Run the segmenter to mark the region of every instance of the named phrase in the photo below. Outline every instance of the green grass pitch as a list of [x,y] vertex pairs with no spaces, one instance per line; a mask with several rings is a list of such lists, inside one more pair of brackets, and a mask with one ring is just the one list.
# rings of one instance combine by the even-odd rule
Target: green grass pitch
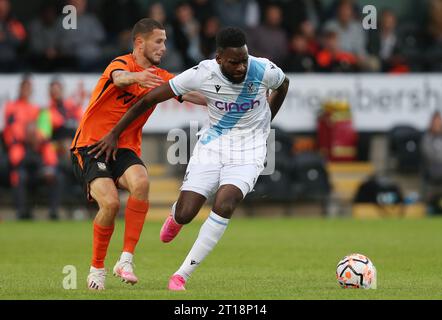
[[[217,247],[199,267],[187,284],[187,292],[168,292],[166,288],[169,276],[179,267],[194,241],[201,225],[201,221],[195,221],[184,228],[180,234],[172,243],[164,244],[159,241],[160,222],[147,221],[135,257],[136,271],[140,281],[136,286],[130,286],[119,281],[110,274],[122,246],[124,224],[122,220],[117,221],[115,232],[109,248],[106,264],[109,274],[104,292],[91,292],[85,288],[91,252],[92,222],[0,222],[0,299],[246,299],[442,299],[442,218],[431,218],[416,220],[405,220],[395,219],[377,220],[280,218],[258,219],[234,218]],[[378,271],[378,290],[340,289],[335,278],[336,263],[345,255],[354,252],[362,253],[371,258]],[[65,265],[74,265],[77,270],[77,290],[65,290],[62,285],[65,275],[62,271]]]

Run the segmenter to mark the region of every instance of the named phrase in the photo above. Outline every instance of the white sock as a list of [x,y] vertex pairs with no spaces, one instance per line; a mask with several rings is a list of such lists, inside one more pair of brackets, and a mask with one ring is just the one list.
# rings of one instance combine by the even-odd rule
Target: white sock
[[224,218],[211,211],[209,216],[202,226],[195,242],[192,248],[180,268],[175,274],[182,276],[187,281],[196,268],[213,249],[222,236],[227,226],[229,219]]
[[175,214],[176,206],[177,202],[175,202],[172,206],[171,213],[172,219],[173,217],[174,222],[178,224],[175,218]]
[[133,254],[129,252],[122,252],[122,253],[120,257],[120,261],[131,261],[132,263],[133,259]]
[[103,271],[106,269],[104,268],[96,268],[92,266],[90,268],[90,272],[98,272]]

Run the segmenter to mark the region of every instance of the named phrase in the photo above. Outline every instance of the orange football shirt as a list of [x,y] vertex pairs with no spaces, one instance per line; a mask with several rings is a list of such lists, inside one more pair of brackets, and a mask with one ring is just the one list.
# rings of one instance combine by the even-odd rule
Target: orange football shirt
[[[132,54],[127,54],[116,58],[109,64],[100,78],[91,96],[88,107],[82,118],[74,138],[71,146],[71,150],[81,147],[92,145],[106,135],[117,123],[131,106],[135,104],[139,99],[154,88],[144,88],[137,84],[130,85],[121,89],[113,84],[112,73],[118,70],[133,72],[143,71],[145,69],[137,64]],[[125,148],[133,150],[139,157],[141,153],[142,128],[154,110],[156,106],[154,106],[133,122],[125,129],[119,138],[118,143],[118,148]],[[174,77],[174,75],[160,68],[154,67],[153,73],[162,78],[165,82]]]

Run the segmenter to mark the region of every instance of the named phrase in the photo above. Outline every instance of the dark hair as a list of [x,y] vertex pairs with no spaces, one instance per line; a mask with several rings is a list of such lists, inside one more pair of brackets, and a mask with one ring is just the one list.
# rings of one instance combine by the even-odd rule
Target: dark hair
[[137,35],[142,34],[144,35],[149,33],[156,29],[158,29],[165,30],[164,26],[159,22],[153,19],[149,18],[144,18],[140,20],[134,25],[134,26],[132,30],[132,38],[134,41]]
[[332,38],[338,36],[338,34],[336,30],[332,28],[328,28],[330,29],[325,29],[322,34],[323,37],[326,38]]
[[242,47],[242,46],[246,45],[246,38],[245,34],[241,29],[234,27],[228,27],[219,31],[216,37],[216,42],[217,50],[222,50],[229,47],[236,48]]
[[31,82],[32,80],[32,74],[30,73],[24,73],[21,78],[20,85],[24,84],[26,82]]
[[61,76],[59,74],[55,74],[51,79],[50,82],[50,86],[55,85],[53,84],[58,84],[62,85],[63,82]]

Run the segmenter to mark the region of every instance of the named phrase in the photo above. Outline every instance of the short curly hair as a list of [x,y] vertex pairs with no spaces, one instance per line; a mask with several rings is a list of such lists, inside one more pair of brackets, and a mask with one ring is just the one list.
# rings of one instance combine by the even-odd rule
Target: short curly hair
[[241,47],[247,44],[246,41],[246,37],[244,31],[243,32],[240,28],[232,27],[228,27],[224,29],[220,31],[219,31],[216,37],[216,44],[217,50],[222,50],[230,47],[237,48]]

